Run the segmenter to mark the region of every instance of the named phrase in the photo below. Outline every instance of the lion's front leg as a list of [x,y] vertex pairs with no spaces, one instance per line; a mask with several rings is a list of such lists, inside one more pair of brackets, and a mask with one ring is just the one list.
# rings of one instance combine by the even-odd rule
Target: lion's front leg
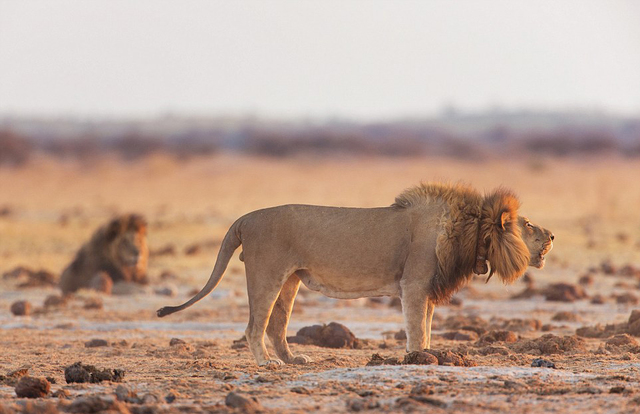
[[426,319],[426,348],[424,349],[430,349],[431,331],[433,315],[434,314],[435,306],[434,302],[430,300],[429,299],[427,304]]
[[408,288],[403,290],[401,298],[402,304],[403,314],[405,321],[405,328],[407,336],[407,341],[406,348],[407,352],[421,351],[428,347],[428,342],[426,329],[428,299],[426,293],[419,288]]

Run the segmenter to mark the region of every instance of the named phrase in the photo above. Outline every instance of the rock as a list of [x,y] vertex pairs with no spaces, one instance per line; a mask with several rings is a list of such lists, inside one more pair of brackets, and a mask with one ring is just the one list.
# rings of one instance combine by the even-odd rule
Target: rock
[[26,316],[30,315],[32,307],[30,303],[30,302],[24,300],[22,301],[17,301],[12,304],[10,309],[12,314],[16,316]]
[[438,358],[432,354],[428,352],[420,351],[415,351],[406,354],[402,362],[403,365],[411,364],[412,365],[438,365],[439,363]]
[[600,269],[600,271],[606,275],[612,275],[616,274],[617,270],[616,266],[609,260],[604,260],[606,261],[601,262]]
[[330,348],[346,348],[353,349],[358,347],[359,341],[351,331],[342,324],[332,322],[327,325],[315,325],[303,328],[298,331],[296,336],[287,338],[290,343],[307,344],[312,344],[318,346]]
[[150,256],[166,256],[164,255],[174,256],[177,254],[177,250],[174,244],[168,244],[164,246],[157,249],[153,250],[150,251]]
[[355,412],[366,411],[375,409],[380,408],[380,404],[377,400],[369,398],[351,398],[346,401],[346,406],[347,410],[351,412]]
[[592,274],[585,274],[579,278],[578,283],[579,284],[582,286],[589,286],[593,284],[594,282],[594,278]]
[[0,384],[4,383],[6,385],[11,386],[15,386],[21,378],[27,375],[29,370],[31,366],[27,365],[20,368],[16,370],[10,372],[5,376],[0,374]]
[[576,285],[565,283],[559,283],[550,285],[543,291],[546,300],[550,301],[571,302],[582,299],[587,298],[587,294],[582,287]]
[[80,414],[95,413],[126,414],[130,414],[130,412],[126,405],[116,399],[110,398],[106,398],[96,395],[92,395],[90,396],[82,396],[75,399],[65,410],[67,412]]
[[515,343],[518,339],[518,336],[514,332],[508,331],[489,331],[480,337],[480,338],[476,344],[478,346],[483,346],[497,342]]
[[623,304],[634,305],[638,304],[639,300],[637,296],[630,292],[629,292],[622,294],[613,296],[618,304]]
[[459,353],[455,353],[451,351],[447,351],[425,350],[424,352],[428,353],[436,357],[439,365],[454,366],[462,366],[469,367],[476,366],[477,364],[463,355]]
[[573,353],[578,352],[586,352],[584,340],[575,336],[569,336],[559,337],[552,334],[546,334],[536,339],[514,343],[513,348],[518,352],[523,352],[546,355],[557,354],[561,354],[567,352]]
[[193,244],[189,246],[187,246],[184,250],[184,254],[187,255],[191,256],[192,255],[196,255],[200,253],[201,251],[202,250],[200,245],[198,244]]
[[178,292],[178,288],[174,285],[172,284],[168,284],[166,285],[158,288],[153,291],[157,295],[164,296],[173,297],[177,296]]
[[16,395],[20,398],[42,398],[48,395],[50,391],[50,382],[43,378],[38,378],[27,376],[23,376],[18,382],[15,387],[15,391]]
[[[537,319],[528,319],[515,318],[511,319],[506,319],[503,323],[499,325],[500,329],[508,331],[526,332],[533,331],[537,331],[541,329],[542,325],[541,321]],[[494,319],[491,320],[494,322]]]
[[604,304],[606,301],[603,295],[599,294],[595,294],[591,299],[590,303],[593,304]]
[[49,271],[41,269],[37,271],[28,271],[26,281],[18,285],[19,288],[44,287],[53,287],[57,286],[57,279],[56,275]]
[[246,398],[234,392],[230,392],[225,399],[225,405],[235,409],[239,409],[243,412],[248,413],[255,412],[264,409],[255,397]]
[[52,397],[66,400],[66,399],[70,399],[71,395],[69,391],[65,389],[58,389],[58,390],[52,393]]
[[447,332],[441,335],[445,339],[461,341],[468,341],[477,340],[479,336],[476,332],[472,331],[460,330],[462,331],[453,331]]
[[407,340],[406,331],[403,329],[394,334],[393,337],[394,339],[399,340]]
[[108,342],[106,340],[102,339],[93,339],[84,343],[85,347],[88,348],[103,347],[108,346]]
[[175,390],[169,390],[168,394],[165,397],[165,401],[170,404],[183,396]]
[[392,365],[400,365],[400,362],[398,358],[393,357],[385,358],[381,356],[382,355],[376,353],[372,355],[371,359],[367,362],[366,366]]
[[626,387],[624,386],[614,386],[609,389],[609,393],[612,394],[622,394],[625,390]]
[[634,338],[627,334],[617,334],[605,342],[606,346],[609,347],[634,346],[638,346],[640,344]]
[[63,307],[67,305],[69,297],[66,297],[58,295],[50,295],[48,296],[47,296],[44,302],[44,307],[47,308]]
[[106,380],[107,381],[121,382],[123,380],[125,372],[120,369],[99,369],[91,365],[83,365],[79,362],[77,362],[65,368],[65,379],[67,383],[98,383]]
[[556,369],[555,363],[545,359],[537,358],[532,361],[531,367],[536,367],[549,368]]
[[161,402],[161,397],[158,395],[154,393],[147,393],[140,398],[140,402],[141,404],[150,405],[154,404],[153,405],[157,404]]
[[574,322],[578,322],[580,321],[580,317],[576,314],[572,312],[565,311],[561,311],[557,313],[550,319],[554,321]]
[[85,300],[83,306],[84,309],[91,310],[91,309],[100,310],[104,308],[104,303],[101,297],[90,297]]
[[290,390],[290,391],[298,394],[309,395],[311,394],[311,391],[308,389],[304,387],[292,387]]
[[142,286],[134,282],[127,282],[121,281],[113,284],[112,295],[122,296],[140,294],[144,294],[148,291]]
[[115,393],[116,397],[119,401],[130,402],[137,402],[138,400],[137,394],[129,389],[123,385],[118,385],[116,388]]
[[185,345],[187,344],[184,340],[177,338],[171,338],[170,343],[169,341],[169,346]]
[[111,294],[113,289],[114,284],[112,279],[107,272],[101,271],[93,276],[89,283],[89,288],[105,294]]

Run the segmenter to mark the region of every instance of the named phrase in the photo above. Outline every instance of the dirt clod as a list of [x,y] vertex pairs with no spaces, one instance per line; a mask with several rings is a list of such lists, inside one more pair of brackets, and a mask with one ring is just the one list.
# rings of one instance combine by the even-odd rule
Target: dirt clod
[[346,405],[347,410],[351,412],[355,412],[366,411],[375,409],[380,408],[380,404],[377,400],[370,398],[353,398],[347,400]]
[[23,300],[21,301],[17,301],[12,304],[10,309],[12,314],[16,316],[26,316],[30,315],[32,308],[30,302]]
[[550,319],[554,321],[573,322],[579,322],[580,320],[580,316],[572,312],[565,311],[561,311],[557,313]]
[[443,334],[441,336],[446,339],[460,341],[473,341],[478,339],[479,335],[473,331],[462,330],[458,331],[450,331]]
[[608,348],[612,347],[631,346],[638,346],[639,344],[637,340],[627,334],[617,334],[610,338],[605,343]]
[[513,349],[519,352],[538,354],[544,355],[559,354],[567,352],[571,353],[580,352],[586,352],[584,340],[575,336],[565,336],[561,337],[551,334],[546,334],[536,339],[519,342],[512,345]]
[[27,376],[23,376],[18,382],[15,388],[15,392],[18,397],[23,398],[41,398],[46,396],[49,394],[51,385],[49,381],[44,378],[39,378]]
[[565,283],[559,283],[555,284],[552,284],[542,291],[547,301],[572,302],[577,300],[584,299],[588,297],[586,293],[582,287],[577,285]]
[[130,412],[126,405],[116,399],[98,395],[91,395],[89,396],[82,396],[75,399],[66,409],[67,412],[80,414],[95,413],[101,413],[106,412],[114,414],[130,414]]
[[556,364],[551,361],[545,359],[539,358],[532,360],[531,367],[535,367],[550,368],[556,369]]
[[125,372],[120,369],[99,369],[91,365],[84,365],[79,362],[77,362],[65,368],[65,379],[67,383],[99,383],[103,381],[109,381],[120,382],[123,380]]
[[104,303],[101,297],[92,297],[88,298],[84,301],[83,308],[87,310],[95,309],[96,310],[100,310],[104,308]]
[[230,392],[225,399],[225,405],[229,407],[242,410],[242,412],[247,412],[249,413],[258,411],[263,409],[262,405],[260,404],[258,400],[254,397],[247,398],[239,394],[234,392]]
[[68,301],[68,297],[66,297],[58,295],[51,295],[47,296],[44,302],[44,307],[46,308],[50,308],[63,307],[67,305]]
[[494,343],[499,342],[513,343],[518,340],[518,336],[514,332],[508,331],[489,331],[480,337],[476,345],[483,346]]
[[436,356],[429,352],[419,351],[415,351],[406,354],[402,362],[405,365],[409,364],[414,365],[435,365],[439,364],[439,360]]
[[469,367],[476,366],[476,363],[460,353],[450,351],[426,350],[424,352],[432,355],[436,357],[439,365],[454,366],[462,366]]
[[107,341],[103,339],[98,339],[96,338],[91,340],[84,343],[85,347],[88,348],[103,347],[108,346],[108,342]]
[[394,357],[385,358],[381,356],[382,355],[376,353],[372,355],[370,360],[367,362],[366,366],[392,365],[400,365],[401,362],[398,358]]
[[345,326],[336,322],[332,322],[327,325],[314,325],[300,329],[295,336],[287,338],[289,343],[306,344],[310,344],[322,347],[333,348],[346,348],[353,349],[358,347],[359,341],[351,331]]

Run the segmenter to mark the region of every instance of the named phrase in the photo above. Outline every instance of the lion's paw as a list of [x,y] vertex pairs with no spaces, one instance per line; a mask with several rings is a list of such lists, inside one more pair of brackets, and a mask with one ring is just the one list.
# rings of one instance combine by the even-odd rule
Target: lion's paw
[[306,355],[302,354],[299,354],[295,356],[291,361],[292,364],[296,364],[300,365],[309,363],[312,361],[310,357]]
[[283,361],[279,359],[269,359],[258,365],[260,366],[269,368],[274,367],[278,367],[284,365]]

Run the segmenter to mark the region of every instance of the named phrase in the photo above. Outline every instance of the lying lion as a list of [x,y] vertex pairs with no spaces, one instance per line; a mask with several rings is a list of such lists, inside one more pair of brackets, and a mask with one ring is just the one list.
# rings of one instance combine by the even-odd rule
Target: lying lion
[[64,270],[60,279],[60,288],[64,294],[72,293],[81,288],[97,289],[110,292],[111,286],[117,282],[134,282],[143,284],[147,283],[147,274],[148,250],[146,237],[147,233],[147,225],[145,220],[142,216],[134,214],[126,214],[114,218],[96,230],[89,241],[82,246],[71,263]]
[[[245,332],[251,351],[259,365],[309,362],[306,355],[293,355],[287,343],[286,333],[294,300],[301,282],[310,289],[334,298],[349,299],[380,296],[397,296],[401,298],[407,336],[407,351],[418,351],[430,347],[431,323],[435,305],[446,301],[475,273],[485,274],[491,268],[489,277],[495,273],[506,283],[511,283],[524,273],[527,266],[543,267],[545,254],[552,248],[553,234],[518,215],[519,202],[513,193],[504,189],[499,189],[484,197],[468,186],[431,183],[419,185],[402,193],[391,206],[378,208],[347,208],[299,205],[287,205],[254,211],[238,219],[230,228],[223,241],[211,276],[203,289],[181,306],[159,308],[157,315],[162,317],[189,307],[210,293],[219,283],[230,259],[237,247],[244,246],[239,259],[245,262],[250,313],[249,323]],[[279,359],[271,359],[264,343],[265,330],[272,342]]]

